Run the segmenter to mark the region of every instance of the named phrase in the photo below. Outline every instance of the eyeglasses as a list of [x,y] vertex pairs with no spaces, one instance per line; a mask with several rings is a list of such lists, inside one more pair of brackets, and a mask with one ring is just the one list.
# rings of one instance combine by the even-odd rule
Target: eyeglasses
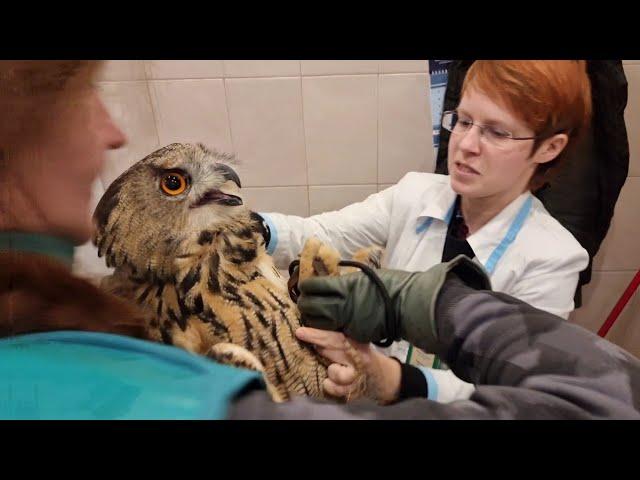
[[538,137],[515,137],[511,132],[501,129],[500,127],[476,124],[471,120],[464,117],[460,118],[457,111],[447,111],[443,113],[442,122],[442,127],[453,134],[458,135],[466,134],[474,125],[479,128],[481,137],[483,139],[489,143],[497,147],[507,147],[511,140],[532,140]]

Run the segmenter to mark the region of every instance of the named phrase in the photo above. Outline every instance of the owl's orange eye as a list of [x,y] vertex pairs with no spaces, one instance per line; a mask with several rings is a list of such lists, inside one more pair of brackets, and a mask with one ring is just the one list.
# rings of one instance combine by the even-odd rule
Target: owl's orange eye
[[187,181],[184,175],[180,173],[176,172],[171,172],[163,175],[161,179],[161,188],[164,193],[171,196],[175,196],[180,194],[184,192],[187,187]]

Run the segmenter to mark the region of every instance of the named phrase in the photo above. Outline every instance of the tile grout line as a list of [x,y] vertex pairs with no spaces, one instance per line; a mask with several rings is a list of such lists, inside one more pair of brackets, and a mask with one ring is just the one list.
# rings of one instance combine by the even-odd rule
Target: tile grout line
[[147,65],[146,61],[143,61],[143,68],[145,76],[145,83],[146,87],[147,95],[150,105],[154,122],[154,130],[156,135],[157,147],[161,147],[160,140],[159,130],[158,125],[158,117],[154,103],[153,99],[157,97],[154,95],[152,99],[151,90],[152,86],[150,81],[147,75]]
[[307,208],[307,216],[310,216],[311,210],[309,172],[309,164],[307,146],[307,134],[305,122],[304,95],[303,79],[302,72],[302,67],[300,59],[298,62],[300,74],[299,78],[300,80],[300,96],[301,104],[302,126],[303,130],[304,150],[305,173],[306,177]]
[[237,160],[241,162],[242,160],[238,158],[238,154],[235,142],[234,141],[234,137],[232,129],[231,115],[230,111],[229,102],[229,98],[226,83],[226,78],[222,79],[223,86],[223,90],[225,98],[225,106],[227,118],[227,123],[229,131],[231,146],[232,151]]
[[[168,77],[164,78],[158,77],[145,77],[149,80],[165,82],[172,81],[188,81],[207,80],[230,79],[275,79],[279,78],[318,77],[336,77],[381,75],[392,76],[412,75],[421,74],[428,74],[424,71],[416,71],[414,72],[406,72],[384,73],[375,72],[367,73],[338,73],[295,75],[270,75],[248,76],[225,76],[227,75],[217,76],[189,77]],[[101,80],[96,83],[129,83],[146,81],[144,79],[125,79],[121,80]]]

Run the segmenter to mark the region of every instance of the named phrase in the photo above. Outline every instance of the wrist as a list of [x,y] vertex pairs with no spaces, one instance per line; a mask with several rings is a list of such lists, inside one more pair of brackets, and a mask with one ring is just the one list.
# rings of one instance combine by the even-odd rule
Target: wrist
[[401,365],[399,361],[374,350],[372,357],[372,370],[370,374],[375,385],[376,397],[380,404],[387,404],[395,402],[399,397],[401,382]]

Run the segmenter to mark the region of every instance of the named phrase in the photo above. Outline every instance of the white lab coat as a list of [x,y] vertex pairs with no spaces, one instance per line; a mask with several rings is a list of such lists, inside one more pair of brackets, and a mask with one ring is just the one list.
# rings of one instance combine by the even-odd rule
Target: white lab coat
[[[307,218],[271,213],[262,214],[270,226],[272,237],[268,249],[279,268],[286,269],[291,261],[298,257],[306,240],[314,236],[338,249],[344,258],[348,258],[360,248],[375,244],[387,247],[383,267],[408,271],[425,271],[441,261],[448,224],[448,215],[457,195],[450,186],[450,176],[427,173],[409,172],[395,185],[338,211],[324,213]],[[490,221],[467,239],[476,256],[475,260],[486,267],[493,253],[491,281],[493,290],[506,293],[537,307],[566,319],[574,307],[573,300],[580,272],[586,268],[589,260],[588,253],[564,227],[548,213],[540,201],[527,191],[519,196]],[[449,371],[422,369],[429,386],[429,398],[444,402],[470,397],[473,386],[458,379]],[[408,347],[407,342],[397,342],[386,351],[402,359],[406,358]],[[497,248],[514,227],[518,217],[522,217],[520,227],[515,229],[515,239],[505,249]],[[504,253],[494,253],[496,249]]]

